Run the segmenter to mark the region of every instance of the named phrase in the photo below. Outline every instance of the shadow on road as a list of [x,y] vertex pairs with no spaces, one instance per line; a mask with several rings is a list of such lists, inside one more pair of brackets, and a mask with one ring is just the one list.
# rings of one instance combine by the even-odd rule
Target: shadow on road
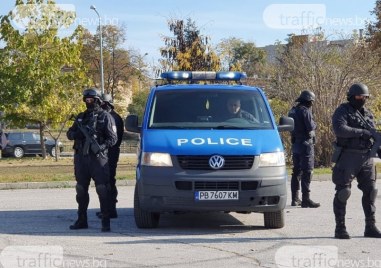
[[[195,213],[173,214],[165,214],[161,215],[159,227],[154,229],[138,229],[135,225],[132,208],[118,208],[119,217],[111,221],[112,233],[101,233],[100,230],[101,225],[100,220],[94,215],[99,209],[88,209],[88,219],[89,229],[75,230],[69,230],[69,226],[76,220],[76,209],[12,211],[0,211],[1,224],[0,227],[0,233],[6,234],[40,236],[91,236],[130,235],[134,236],[145,235],[154,236],[181,235],[198,235],[228,233],[241,233],[256,230],[266,230],[262,225],[246,225],[230,214],[228,213]],[[259,214],[251,214],[255,217],[264,217]]]

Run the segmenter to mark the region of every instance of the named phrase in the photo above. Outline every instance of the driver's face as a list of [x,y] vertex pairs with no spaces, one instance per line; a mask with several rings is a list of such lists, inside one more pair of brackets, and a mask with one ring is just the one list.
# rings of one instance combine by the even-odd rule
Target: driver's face
[[229,99],[227,103],[227,107],[230,113],[233,114],[237,114],[239,112],[240,108],[240,100],[234,99]]

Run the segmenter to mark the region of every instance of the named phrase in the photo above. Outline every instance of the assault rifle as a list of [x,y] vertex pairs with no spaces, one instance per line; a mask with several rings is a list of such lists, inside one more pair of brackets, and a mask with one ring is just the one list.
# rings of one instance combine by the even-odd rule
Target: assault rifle
[[377,152],[381,145],[381,133],[376,130],[372,125],[367,122],[361,113],[357,110],[356,111],[356,112],[359,117],[364,125],[365,128],[371,132],[372,136],[374,141],[371,149],[371,153],[370,156],[373,157],[378,157],[378,156]]
[[97,141],[96,138],[95,130],[88,126],[83,126],[82,123],[77,120],[76,121],[77,125],[80,131],[82,132],[86,139],[83,149],[83,153],[84,155],[88,155],[89,153],[89,149],[96,155],[97,155],[102,151],[100,146]]

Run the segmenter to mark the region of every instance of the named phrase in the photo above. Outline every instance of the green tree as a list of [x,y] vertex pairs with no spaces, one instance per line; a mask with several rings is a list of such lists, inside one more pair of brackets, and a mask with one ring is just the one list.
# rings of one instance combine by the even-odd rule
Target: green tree
[[132,102],[128,107],[128,111],[131,115],[132,114],[138,115],[139,121],[142,122],[144,112],[147,98],[149,94],[149,90],[138,90],[134,92],[132,96]]
[[[83,89],[88,83],[83,63],[80,57],[81,47],[81,27],[77,28],[71,36],[62,38],[58,34],[59,29],[69,26],[76,15],[71,12],[61,10],[53,1],[29,0],[26,5],[23,1],[16,0],[16,12],[11,12],[7,15],[1,17],[0,25],[1,41],[6,44],[0,55],[2,63],[0,67],[0,101],[5,119],[15,126],[23,126],[27,123],[37,123],[40,127],[41,145],[44,149],[43,135],[46,130],[52,135],[52,129],[60,128],[58,135],[53,137],[56,141],[67,124],[71,114],[79,111],[78,103]],[[15,28],[12,23],[16,21],[28,21],[22,29]]]
[[181,70],[216,71],[220,69],[220,60],[209,43],[209,37],[202,35],[195,22],[189,18],[185,21],[180,19],[171,19],[167,21],[170,30],[173,34],[173,36],[163,36],[162,38],[166,47],[160,48],[162,58],[160,61],[161,67],[163,71],[172,70]]
[[252,77],[259,74],[261,68],[265,63],[265,59],[266,55],[265,51],[257,48],[253,42],[245,42],[240,39],[234,38],[225,39],[220,42],[217,46],[218,47],[219,55],[222,60],[223,64],[223,69],[227,70],[242,71],[246,72],[249,77]]

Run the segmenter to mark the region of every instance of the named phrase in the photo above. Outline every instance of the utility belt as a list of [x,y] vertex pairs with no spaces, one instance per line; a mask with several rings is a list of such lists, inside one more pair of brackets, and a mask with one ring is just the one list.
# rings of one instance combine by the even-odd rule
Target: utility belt
[[359,149],[349,148],[338,146],[336,142],[333,142],[333,152],[331,160],[333,163],[337,163],[339,160],[342,154],[343,153],[345,152],[359,154],[366,154],[370,152],[371,151],[370,147],[369,149]]

